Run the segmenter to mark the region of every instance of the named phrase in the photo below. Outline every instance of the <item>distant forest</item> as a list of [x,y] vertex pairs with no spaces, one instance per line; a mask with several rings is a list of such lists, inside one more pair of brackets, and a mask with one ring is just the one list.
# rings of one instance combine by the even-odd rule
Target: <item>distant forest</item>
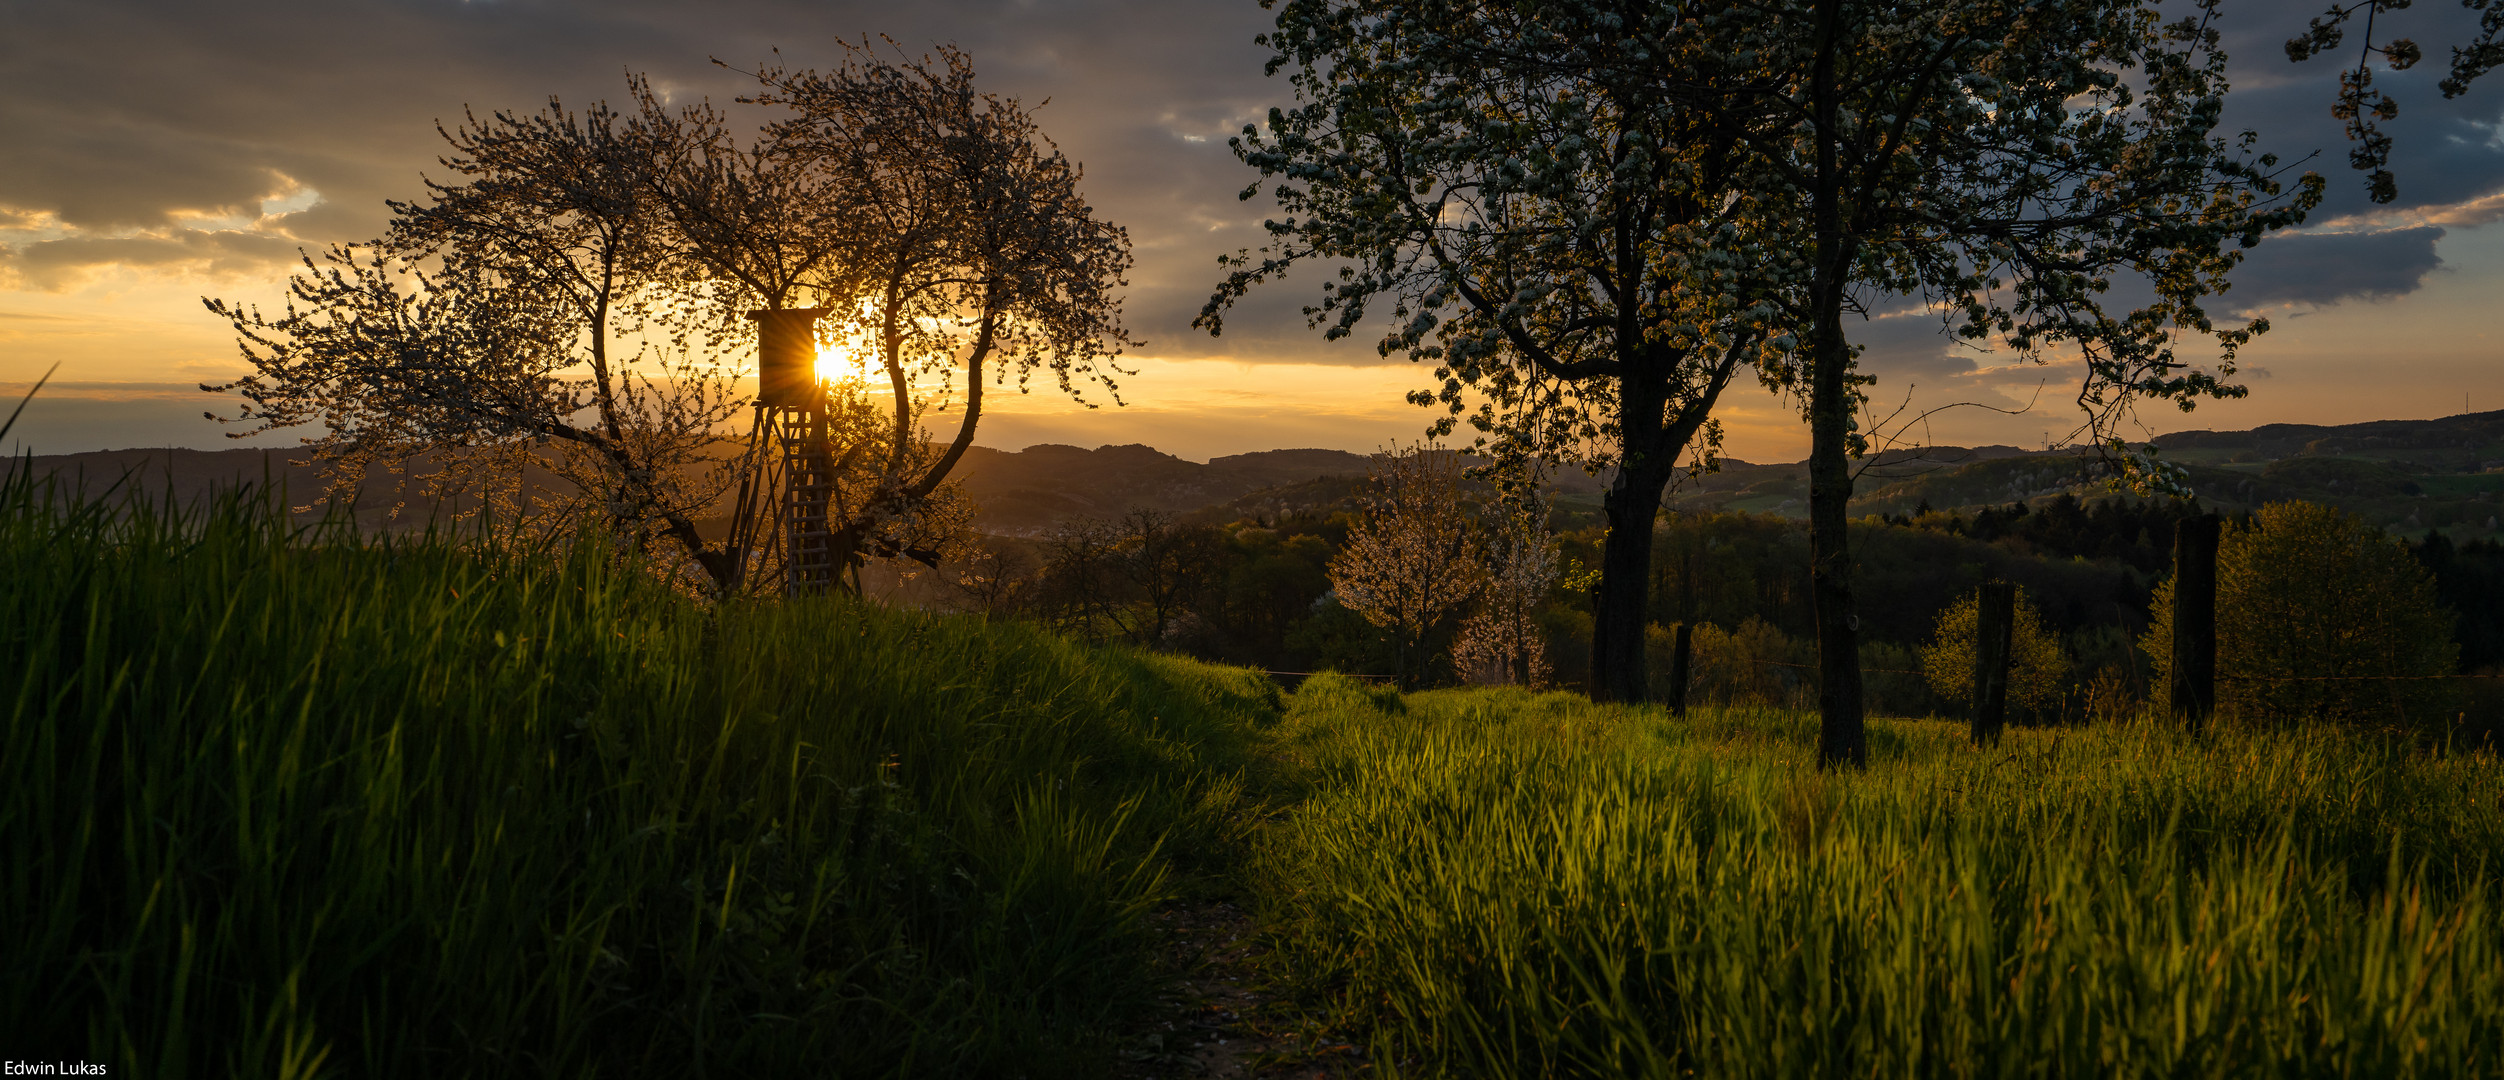
[[[1133,642],[1276,671],[1388,674],[1392,663],[1388,635],[1332,600],[1326,569],[1356,518],[1347,501],[1361,484],[1352,478],[1308,485],[1303,494],[1323,504],[1248,514],[1231,505],[1183,515],[1146,511],[1118,520],[1069,523],[1038,539],[993,538],[983,560],[907,584],[900,599],[1036,619],[1082,637]],[[1942,610],[1989,579],[2015,581],[2025,590],[2069,656],[2069,693],[2060,711],[2075,715],[2100,676],[2145,696],[2149,661],[2137,651],[2156,586],[2169,572],[2175,523],[2209,508],[2200,501],[2077,496],[2064,491],[2033,506],[2018,501],[1965,513],[1923,507],[1856,520],[1853,540],[1873,705],[1884,713],[1953,713],[1961,703],[1938,700],[1911,671]],[[1651,608],[1662,631],[1682,621],[1715,630],[1697,669],[1698,688],[1709,697],[1796,697],[1805,692],[1813,650],[1804,521],[1766,513],[1711,511],[1665,515],[1656,533]],[[2456,544],[2439,530],[2405,546],[2431,573],[2454,614],[2463,672],[2504,666],[2504,543],[2482,538]],[[1590,638],[1589,568],[1597,564],[1601,533],[1588,510],[1559,509],[1553,516],[1565,568],[1542,616],[1559,685],[1574,686],[1585,676]],[[1448,684],[1460,678],[1447,662],[1432,678]],[[1427,643],[1439,655],[1453,630]]]

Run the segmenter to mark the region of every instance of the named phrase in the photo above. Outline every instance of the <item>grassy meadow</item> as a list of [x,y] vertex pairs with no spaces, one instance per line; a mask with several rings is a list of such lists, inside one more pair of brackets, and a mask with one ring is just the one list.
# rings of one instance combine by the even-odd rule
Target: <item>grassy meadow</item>
[[1105,1076],[1166,983],[1150,915],[1161,906],[1231,896],[1257,913],[1273,992],[1367,1046],[1374,1073],[1422,1076],[2467,1076],[2504,1074],[2504,765],[2328,728],[2187,738],[2144,723],[2015,731],[1988,753],[1940,721],[1876,721],[1867,773],[1818,775],[1810,716],[1732,708],[1682,718],[1518,691],[1394,692],[1325,674],[1284,695],[1257,672],[1066,641],[1023,626],[828,601],[712,606],[666,590],[594,541],[547,551],[303,527],[249,494],[191,508],[65,500],[22,477],[0,486],[0,633],[7,733],[0,745],[0,1055],[100,1062],[122,1076]]
[[1264,676],[1132,653],[1086,650],[1034,631],[825,602],[711,608],[663,590],[589,543],[567,553],[465,551],[439,536],[373,542],[289,527],[282,509],[245,497],[192,511],[58,502],[24,481],[0,491],[0,638],[7,732],[0,746],[0,1009],[9,1057],[97,1061],[122,1077],[1091,1075],[1108,1055],[1107,1034],[1157,986],[1143,915],[1188,885],[1237,828],[1249,743],[1278,700]]
[[1421,1076],[2468,1077],[2504,1073],[2504,859],[2504,769],[2489,755],[2446,757],[2328,729],[2194,741],[2146,724],[2013,731],[1996,751],[1970,750],[1960,723],[1876,721],[1866,774],[1818,775],[1813,717],[1736,709],[1672,721],[1655,710],[1599,709],[1574,696],[1485,690],[1394,696],[1346,681],[1317,679],[1303,687],[1273,739],[1303,791],[1255,853],[1281,973],[1367,1031],[1386,1070]]

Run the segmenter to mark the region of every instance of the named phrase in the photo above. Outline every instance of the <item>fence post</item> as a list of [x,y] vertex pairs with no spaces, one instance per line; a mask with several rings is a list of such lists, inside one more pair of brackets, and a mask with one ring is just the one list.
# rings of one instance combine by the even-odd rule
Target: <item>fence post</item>
[[2212,714],[2215,705],[2216,601],[2216,563],[2221,521],[2215,514],[2204,514],[2177,522],[2175,542],[2175,563],[2170,694],[2171,714],[2197,732]]
[[2008,675],[2012,649],[2016,585],[2008,582],[1988,582],[1980,587],[1977,608],[1971,729],[1971,739],[1977,746],[1996,744],[2005,721]]
[[1686,702],[1690,676],[1691,624],[1682,621],[1675,626],[1674,641],[1669,674],[1668,703],[1670,715],[1683,717],[1686,713]]

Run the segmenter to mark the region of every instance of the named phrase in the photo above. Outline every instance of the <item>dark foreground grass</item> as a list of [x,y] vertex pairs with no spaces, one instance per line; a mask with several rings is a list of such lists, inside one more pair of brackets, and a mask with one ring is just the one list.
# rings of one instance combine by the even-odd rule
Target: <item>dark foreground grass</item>
[[1259,872],[1282,971],[1371,1033],[1385,1072],[1472,1076],[1941,1077],[2459,1077],[2504,1075],[2503,770],[2491,756],[2436,757],[2370,739],[2319,730],[2194,742],[2147,725],[2012,734],[1999,751],[1973,753],[1953,724],[1880,722],[1867,774],[1824,777],[1811,770],[1813,719],[1784,714],[1705,713],[1689,724],[1558,695],[1456,691],[1400,698],[1335,678],[1307,682],[1275,737],[1307,794],[1264,838]]
[[198,510],[62,504],[21,476],[0,488],[0,948],[0,1056],[104,1063],[116,1077],[1098,1075],[1111,1030],[1156,988],[1142,915],[1231,849],[1251,738],[1277,714],[1277,694],[1257,674],[1077,646],[1028,630],[824,602],[714,608],[671,594],[588,547],[570,554],[482,554],[428,539],[380,542],[292,530],[277,508],[245,498]]

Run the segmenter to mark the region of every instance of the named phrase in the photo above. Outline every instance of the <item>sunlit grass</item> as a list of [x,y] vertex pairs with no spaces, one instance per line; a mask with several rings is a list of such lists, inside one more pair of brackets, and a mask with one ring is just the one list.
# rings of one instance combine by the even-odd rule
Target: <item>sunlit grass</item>
[[1998,751],[1973,752],[1954,724],[1880,721],[1866,775],[1822,775],[1812,769],[1813,719],[1785,712],[1702,711],[1691,721],[1512,691],[1430,693],[1399,700],[1341,680],[1314,679],[1299,693],[1277,739],[1304,784],[1305,801],[1266,836],[1258,870],[1282,974],[1376,1039],[1377,1058],[1388,1071],[1471,1076],[2472,1076],[2504,1071],[2504,929],[2495,880],[2504,832],[2495,802],[2504,773],[2490,756],[2442,757],[2326,729],[2192,741],[2153,725],[2014,731]]

